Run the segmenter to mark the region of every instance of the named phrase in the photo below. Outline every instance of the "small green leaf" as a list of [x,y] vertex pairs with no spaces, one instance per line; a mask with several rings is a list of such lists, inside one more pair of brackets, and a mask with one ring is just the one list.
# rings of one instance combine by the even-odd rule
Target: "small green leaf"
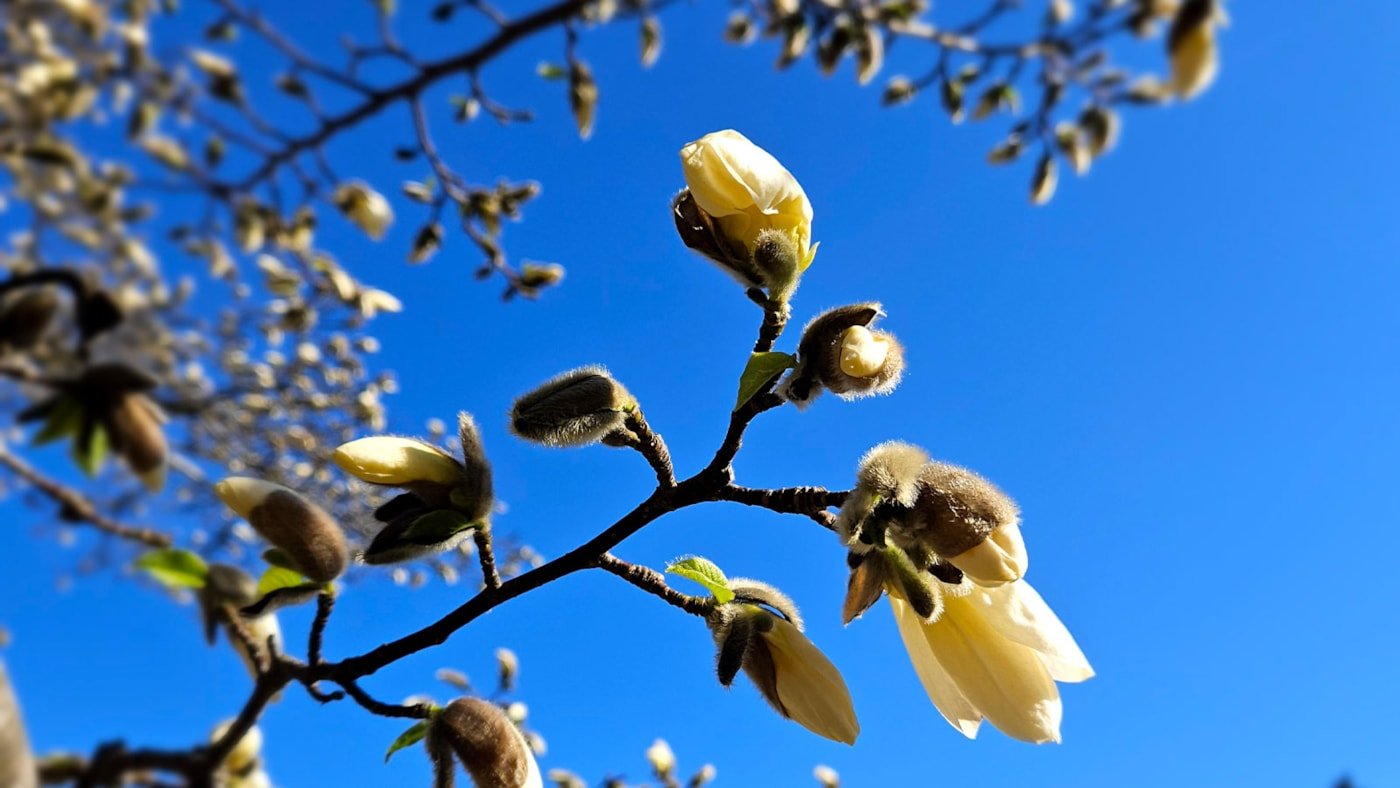
[[386,764],[394,753],[404,748],[412,745],[422,740],[425,736],[431,721],[427,720],[421,720],[400,734],[390,746],[385,755]]
[[105,428],[100,425],[93,425],[91,434],[86,442],[79,440],[74,443],[72,449],[73,458],[83,473],[90,477],[95,476],[101,469],[107,457],[109,448],[108,436]]
[[400,541],[423,545],[439,544],[457,534],[472,527],[475,523],[456,510],[443,509],[431,512],[414,520],[400,536]]
[[719,603],[724,604],[734,599],[735,595],[730,589],[727,578],[719,567],[707,559],[697,556],[691,556],[673,562],[667,566],[666,572],[684,577],[701,585],[711,592]]
[[738,410],[751,399],[765,386],[785,370],[794,367],[796,363],[796,357],[790,354],[779,352],[752,353],[740,378],[737,401],[734,410]]
[[540,62],[537,66],[536,73],[542,78],[549,80],[559,80],[566,76],[568,72],[565,68],[557,64],[546,62]]
[[33,439],[33,444],[37,446],[46,444],[64,438],[78,431],[83,415],[82,409],[75,397],[63,396],[55,403],[42,428]]
[[299,570],[295,563],[285,551],[279,548],[273,547],[264,551],[262,555],[263,560],[271,566],[292,570]]
[[277,566],[271,566],[263,574],[259,581],[256,594],[261,597],[275,590],[299,586],[308,581],[298,570]]
[[195,553],[180,549],[162,549],[146,553],[136,559],[134,566],[145,571],[158,581],[169,588],[182,588],[199,589],[205,586],[208,568],[204,561]]

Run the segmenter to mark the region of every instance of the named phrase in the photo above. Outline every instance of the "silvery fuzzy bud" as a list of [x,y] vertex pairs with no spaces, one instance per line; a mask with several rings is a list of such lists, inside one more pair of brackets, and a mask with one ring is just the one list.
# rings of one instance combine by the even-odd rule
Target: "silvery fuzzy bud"
[[24,291],[12,299],[0,312],[0,350],[25,351],[37,344],[51,323],[60,303],[58,296],[49,288],[37,288]]
[[243,518],[272,545],[283,550],[302,573],[312,581],[322,583],[328,582],[343,573],[348,563],[349,552],[345,536],[337,523],[327,512],[286,487],[262,480],[245,477],[228,477],[215,486],[215,492],[230,509]]
[[839,343],[845,331],[853,326],[868,326],[881,314],[879,302],[870,302],[849,305],[831,309],[817,316],[807,324],[799,341],[797,366],[791,371],[779,387],[778,392],[799,407],[806,407],[822,390],[821,374],[823,365],[834,347]]
[[635,400],[602,366],[587,366],[561,374],[516,400],[511,412],[511,430],[521,438],[553,447],[572,447],[593,444],[622,427],[628,412],[635,407]]
[[428,732],[429,750],[436,760],[449,752],[458,758],[478,788],[542,788],[543,782],[537,765],[523,736],[498,705],[482,699],[468,697],[455,700],[434,716]]
[[1026,571],[1027,557],[1018,524],[1019,512],[1014,501],[989,481],[969,470],[946,463],[931,462],[921,471],[919,496],[905,521],[905,538],[929,550],[964,573],[978,585],[995,586],[1019,579]]
[[912,505],[918,493],[920,473],[929,459],[924,449],[903,442],[889,441],[872,448],[861,459],[858,468],[856,485],[844,502],[836,522],[836,531],[842,543],[859,550],[868,549],[874,540],[858,541],[862,526],[878,504],[884,503],[906,508]]

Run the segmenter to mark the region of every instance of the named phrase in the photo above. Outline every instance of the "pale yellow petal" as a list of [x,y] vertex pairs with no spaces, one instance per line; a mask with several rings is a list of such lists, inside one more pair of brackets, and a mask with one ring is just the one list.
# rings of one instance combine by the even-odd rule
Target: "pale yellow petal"
[[982,614],[993,628],[1003,636],[1032,649],[1040,654],[1052,678],[1064,682],[1081,682],[1095,675],[1094,670],[1068,630],[1034,588],[1023,580],[996,588],[979,590],[970,596],[971,603],[981,608]]
[[333,454],[333,460],[340,468],[364,481],[380,484],[393,485],[417,481],[428,481],[451,485],[461,480],[461,467],[455,460],[433,446],[417,440],[393,436],[375,436],[355,440],[339,446]]
[[951,725],[968,738],[975,738],[983,716],[962,693],[953,679],[938,661],[929,647],[923,630],[924,624],[918,615],[898,593],[892,591],[887,593],[899,630],[912,664],[931,701],[939,712]]
[[1058,742],[1062,708],[1057,687],[1036,651],[1000,635],[985,617],[983,608],[970,600],[973,595],[961,596],[945,595],[945,611],[938,620],[922,628],[931,651],[969,701],[996,727],[1013,738],[1035,743]]
[[812,642],[788,621],[774,618],[774,628],[763,634],[773,660],[778,697],[792,719],[815,733],[836,741],[853,744],[858,736],[859,728],[848,689],[838,670]]

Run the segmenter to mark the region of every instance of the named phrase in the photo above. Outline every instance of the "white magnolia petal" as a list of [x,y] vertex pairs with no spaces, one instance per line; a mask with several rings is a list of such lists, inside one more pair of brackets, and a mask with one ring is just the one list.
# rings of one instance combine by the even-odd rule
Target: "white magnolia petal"
[[1095,676],[1094,670],[1069,631],[1034,588],[1023,580],[996,588],[977,590],[970,598],[977,605],[990,625],[1003,636],[1032,649],[1040,654],[1053,679],[1064,682],[1080,682]]
[[975,738],[983,716],[961,691],[952,677],[940,664],[926,641],[923,622],[904,599],[896,593],[887,593],[899,630],[912,664],[931,701],[940,713],[951,725],[968,738]]
[[788,621],[774,618],[774,628],[763,635],[770,652],[775,670],[775,682],[780,701],[792,719],[815,733],[837,741],[853,745],[860,730],[847,687],[838,670],[820,650]]
[[1000,635],[984,615],[986,606],[971,601],[974,595],[964,596],[945,595],[945,610],[938,620],[922,627],[929,648],[969,701],[996,727],[1011,737],[1034,743],[1058,742],[1062,707],[1057,687],[1036,651]]

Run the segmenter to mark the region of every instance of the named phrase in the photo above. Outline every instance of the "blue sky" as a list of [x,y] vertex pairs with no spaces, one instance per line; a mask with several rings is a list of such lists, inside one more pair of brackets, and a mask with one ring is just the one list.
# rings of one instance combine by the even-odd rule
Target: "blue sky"
[[[846,72],[823,81],[808,63],[775,75],[770,45],[739,49],[719,42],[723,11],[707,3],[666,12],[666,51],[650,72],[638,69],[631,26],[585,34],[582,46],[603,87],[594,139],[577,141],[558,85],[533,76],[537,61],[560,58],[560,36],[543,36],[483,73],[496,99],[536,109],[538,122],[500,131],[487,121],[439,130],[439,146],[474,179],[539,178],[545,191],[505,238],[513,255],[566,263],[567,283],[537,303],[499,305],[496,287],[470,281],[475,258],[457,236],[429,266],[408,272],[401,257],[415,226],[409,205],[386,244],[371,245],[343,226],[326,228],[356,276],[399,294],[407,310],[375,324],[404,391],[390,401],[396,430],[466,409],[478,413],[508,511],[497,523],[552,557],[587,539],[647,493],[651,476],[635,454],[614,450],[553,451],[518,443],[504,429],[512,397],[566,367],[604,362],[638,397],[685,472],[701,466],[719,440],[758,315],[739,290],[675,239],[666,202],[681,182],[676,150],[704,132],[734,126],[778,156],[801,181],[815,208],[820,253],[794,301],[798,319],[851,300],[880,299],[908,352],[909,374],[894,396],[850,404],[827,397],[805,413],[782,409],[758,421],[737,464],[740,484],[849,486],[857,457],[874,443],[899,437],[987,475],[1020,500],[1033,582],[1076,634],[1100,675],[1065,690],[1064,744],[1036,749],[988,730],[968,743],[940,719],[923,694],[884,606],[845,630],[838,619],[846,569],[833,538],[807,521],[718,504],[672,515],[622,545],[618,555],[655,566],[692,551],[787,590],[805,611],[811,636],[846,674],[863,728],[856,748],[834,745],[774,716],[747,683],[727,692],[712,679],[712,643],[702,624],[606,576],[576,575],[494,612],[440,648],[390,667],[365,683],[379,697],[450,693],[431,673],[449,665],[488,683],[495,646],[511,646],[522,658],[521,695],[551,746],[542,766],[644,778],[643,750],[657,735],[669,739],[687,772],[710,760],[724,785],[807,785],[815,763],[833,765],[851,786],[976,783],[1049,786],[1324,785],[1348,771],[1363,785],[1400,785],[1400,763],[1389,740],[1400,691],[1394,672],[1400,599],[1386,562],[1399,546],[1396,502],[1400,225],[1394,221],[1400,111],[1384,87],[1400,76],[1391,51],[1400,13],[1394,3],[1309,4],[1308,17],[1237,3],[1219,84],[1190,107],[1130,114],[1120,147],[1083,180],[1066,177],[1048,209],[1025,204],[1026,168],[991,170],[981,160],[1001,127],[949,127],[929,100],[887,111]],[[183,746],[238,709],[249,684],[232,654],[203,646],[192,610],[111,574],[56,592],[52,582],[73,560],[32,528],[39,515],[7,500],[0,617],[15,639],[2,654],[20,691],[36,747],[85,749],[119,734],[136,744]],[[384,767],[381,753],[402,726],[343,703],[322,709],[293,691],[264,718],[269,771],[281,787],[426,784],[426,760],[412,752]],[[330,656],[357,653],[435,619],[462,599],[462,587],[409,591],[384,582],[356,586],[338,605],[326,642]],[[409,136],[402,115],[391,115],[331,147],[332,161],[389,189],[420,170],[378,154]],[[276,14],[329,37],[314,8],[277,8]],[[459,38],[410,27],[437,52],[463,45]],[[282,626],[298,642],[308,617],[294,611]],[[896,49],[891,68],[918,61]]]

